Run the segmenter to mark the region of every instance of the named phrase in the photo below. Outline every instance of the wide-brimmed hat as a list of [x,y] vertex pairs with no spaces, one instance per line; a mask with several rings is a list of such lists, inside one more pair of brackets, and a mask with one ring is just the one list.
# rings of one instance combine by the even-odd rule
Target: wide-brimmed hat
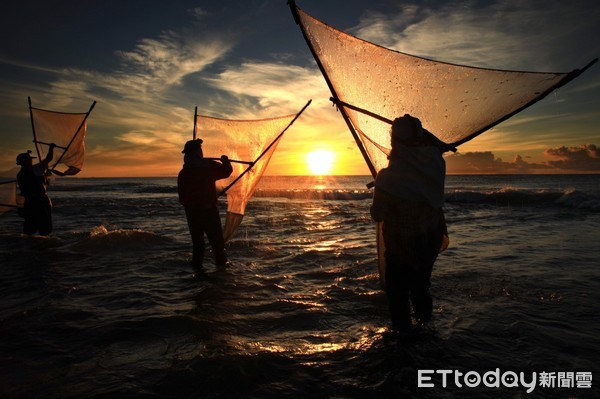
[[194,139],[196,140],[191,140],[186,142],[182,151],[182,153],[194,152],[198,150],[203,142],[203,140],[201,139]]
[[32,150],[28,150],[26,153],[22,153],[16,156],[16,164],[19,165],[23,165],[25,161],[26,162],[31,161],[29,160],[37,158],[30,155],[31,151]]

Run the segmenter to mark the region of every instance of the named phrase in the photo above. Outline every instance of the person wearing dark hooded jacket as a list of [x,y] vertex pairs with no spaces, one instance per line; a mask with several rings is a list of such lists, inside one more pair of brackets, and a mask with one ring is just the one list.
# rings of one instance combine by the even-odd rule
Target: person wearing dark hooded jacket
[[433,266],[439,252],[443,251],[448,243],[446,225],[442,207],[444,202],[445,163],[442,154],[444,149],[431,133],[422,128],[420,120],[408,115],[394,120],[391,131],[391,149],[388,166],[380,170],[375,181],[375,188],[371,212],[372,218],[378,222],[383,222],[382,229],[385,248],[385,286],[393,329],[402,332],[410,332],[413,328],[411,313],[411,303],[417,323],[428,322],[432,316],[432,300],[429,290]]
[[203,141],[199,139],[186,142],[184,149],[184,165],[177,178],[179,201],[184,207],[193,246],[192,267],[197,271],[201,270],[204,258],[205,246],[204,235],[206,235],[213,251],[217,266],[225,266],[227,262],[221,221],[217,205],[216,181],[230,176],[233,169],[228,157],[224,155],[220,157],[221,162],[204,158],[201,145]]

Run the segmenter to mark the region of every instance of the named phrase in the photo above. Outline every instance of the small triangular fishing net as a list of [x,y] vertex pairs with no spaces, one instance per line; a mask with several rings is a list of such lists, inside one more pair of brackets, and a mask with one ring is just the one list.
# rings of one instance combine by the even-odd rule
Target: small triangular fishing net
[[365,150],[373,173],[387,166],[390,142],[390,121],[405,114],[409,114],[420,119],[424,127],[446,144],[457,146],[473,138],[543,98],[553,90],[567,83],[597,60],[593,61],[584,68],[567,73],[547,73],[512,71],[479,68],[446,63],[422,58],[388,49],[355,37],[329,26],[296,7],[291,0],[292,11],[318,64],[330,87],[334,101],[350,122]]
[[95,104],[94,102],[87,113],[68,113],[51,111],[32,107],[30,102],[30,112],[34,139],[39,160],[44,159],[48,151],[48,146],[51,142],[56,144],[52,161],[50,162],[49,169],[54,169],[61,163],[68,168],[61,172],[66,175],[74,175],[78,173],[82,170],[85,156],[85,146],[84,142],[87,128],[87,119]]
[[284,133],[306,108],[310,101],[299,113],[275,118],[259,120],[229,120],[197,115],[194,132],[194,136],[203,140],[202,148],[204,157],[217,159],[222,155],[227,155],[232,162],[233,172],[229,178],[217,181],[217,195],[227,194],[227,213],[224,228],[224,237],[226,241],[232,237],[240,224],[244,215],[246,206],[253,193]]

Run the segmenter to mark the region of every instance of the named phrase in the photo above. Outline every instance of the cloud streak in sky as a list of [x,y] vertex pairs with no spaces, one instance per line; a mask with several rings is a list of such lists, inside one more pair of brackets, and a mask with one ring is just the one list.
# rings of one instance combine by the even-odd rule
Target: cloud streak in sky
[[[251,25],[247,14],[230,17],[231,7],[207,5],[183,10],[184,17],[173,24],[161,26],[141,37],[134,36],[112,42],[127,48],[106,47],[106,63],[99,64],[71,61],[61,64],[61,58],[20,62],[18,53],[0,55],[0,67],[29,76],[20,80],[2,79],[4,91],[0,96],[6,106],[0,112],[12,125],[0,137],[9,139],[0,159],[14,165],[14,152],[30,144],[25,99],[31,94],[35,107],[84,113],[93,99],[99,101],[90,119],[86,165],[99,168],[103,165],[123,165],[132,174],[175,173],[180,164],[181,144],[191,136],[194,105],[201,114],[232,119],[261,119],[295,113],[311,98],[312,104],[280,144],[273,160],[283,171],[296,150],[322,145],[345,149],[360,172],[368,172],[352,138],[341,117],[329,100],[330,92],[303,41],[298,48],[288,46],[301,36],[292,20],[280,32],[289,33],[279,51],[271,50],[272,43],[254,39],[257,31],[270,34],[270,27]],[[460,5],[434,1],[425,4],[404,2],[393,9],[386,3],[377,3],[385,12],[375,12],[369,3],[353,14],[352,27],[338,26],[350,33],[384,46],[427,57],[465,64],[533,70],[566,70],[581,61],[566,56],[577,32],[597,32],[599,28],[589,25],[594,18],[581,19],[583,2],[574,6],[555,1],[532,0],[518,5],[510,1],[464,2]],[[580,98],[598,88],[598,81],[588,80],[573,88],[563,89],[546,104],[543,112],[528,110],[461,147],[462,153],[448,158],[449,165],[457,169],[479,173],[534,170],[545,171],[551,168],[573,168],[579,170],[594,159],[589,147],[560,147],[596,142],[597,100],[584,101],[588,109],[568,109],[570,92]],[[564,131],[565,123],[585,127],[585,131]],[[599,14],[600,6],[588,4],[587,12]],[[524,152],[537,152],[536,161],[531,161]],[[18,126],[24,134],[14,135],[12,126]],[[257,16],[262,15],[254,6],[248,6]],[[519,147],[522,157],[510,152]],[[263,3],[270,13],[275,9]],[[574,45],[584,46],[580,40]]]
[[[519,3],[518,8],[513,1],[494,1],[474,3],[445,3],[434,7],[420,4],[403,3],[396,12],[383,13],[379,12],[367,12],[358,26],[353,29],[353,33],[364,39],[400,51],[444,61],[477,66],[507,69],[551,71],[568,70],[596,56],[594,50],[580,40],[581,35],[592,37],[598,32],[597,22],[588,15],[599,14],[600,8],[585,1],[564,2],[560,1],[533,0]],[[564,57],[573,53],[574,46],[581,58]],[[571,25],[571,29],[557,28]]]
[[[60,86],[77,86],[70,93],[78,92],[98,99],[110,108],[110,116],[113,124],[130,126],[131,132],[141,128],[147,132],[164,134],[164,129],[177,122],[170,119],[177,114],[177,100],[170,98],[170,92],[183,84],[187,77],[199,73],[225,56],[232,46],[217,39],[209,40],[170,31],[162,35],[157,39],[143,39],[130,51],[122,51],[116,52],[122,62],[117,71],[106,73],[82,70],[66,70],[58,80],[51,83],[52,92],[55,96],[61,94]],[[119,138],[128,141],[127,133]]]
[[[230,49],[232,45],[217,39],[209,40],[194,36],[184,35],[171,31],[163,33],[159,39],[142,39],[132,51],[119,51],[118,54],[123,61],[123,69],[116,74],[119,83],[131,82],[126,88],[137,94],[143,94],[160,90],[181,84],[185,77],[202,71],[208,66],[213,64],[224,56]],[[121,89],[120,92],[126,95],[129,91],[124,93]]]
[[[199,113],[234,119],[256,119],[274,117],[298,112],[309,99],[316,98],[311,107],[331,108],[327,89],[317,69],[280,63],[246,60],[240,64],[223,64],[215,71],[207,72],[206,69],[225,59],[229,51],[235,46],[234,42],[226,43],[219,39],[199,38],[182,29],[182,32],[166,31],[158,37],[141,39],[133,49],[115,53],[121,61],[117,70],[105,72],[72,68],[57,71],[46,94],[40,100],[45,104],[51,104],[52,109],[68,107],[72,102],[90,97],[98,100],[98,105],[92,117],[91,125],[106,129],[120,128],[106,141],[88,137],[88,143],[96,143],[98,151],[92,145],[88,154],[88,165],[118,164],[131,173],[147,173],[151,170],[164,173],[175,173],[180,161],[180,148],[183,142],[191,136],[193,105],[199,105]],[[313,123],[346,136],[335,113],[330,112]],[[196,98],[187,94],[180,96],[178,91],[194,91],[195,87],[198,92]],[[316,134],[308,129],[301,141]],[[279,151],[285,153],[287,144],[282,144]],[[176,155],[156,157],[158,153]],[[137,166],[149,164],[149,170]],[[215,110],[219,110],[221,114],[215,115]]]
[[[321,106],[325,103],[324,99],[328,98],[329,93],[321,75],[312,68],[308,68],[292,65],[254,61],[247,61],[238,66],[231,66],[213,78],[208,79],[215,88],[241,98],[248,97],[256,100],[260,109],[264,110],[264,117],[274,109],[286,109],[290,112],[297,112],[303,101],[314,98],[319,105],[313,104],[313,106]],[[239,109],[236,113],[243,115],[249,112],[245,109]]]

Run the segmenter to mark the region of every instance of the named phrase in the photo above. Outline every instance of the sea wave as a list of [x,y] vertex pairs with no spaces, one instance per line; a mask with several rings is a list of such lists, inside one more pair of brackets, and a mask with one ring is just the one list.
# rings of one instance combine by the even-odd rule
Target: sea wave
[[583,209],[587,209],[595,211],[600,211],[600,199],[598,198],[576,190],[569,190],[563,194],[560,198],[555,201],[558,204],[564,205],[569,207]]
[[[595,211],[600,210],[600,198],[592,188],[592,195],[586,190],[578,190],[570,188],[520,188],[501,186],[497,188],[481,187],[458,187],[447,184],[445,197],[446,203],[478,203],[490,205],[529,205],[558,206]],[[176,182],[172,179],[162,179],[158,181],[145,180],[125,181],[114,180],[104,182],[100,181],[94,182],[63,183],[55,184],[50,190],[65,195],[76,192],[86,196],[104,193],[124,195],[129,194],[140,198],[146,196],[151,197],[155,195],[164,196],[177,195]],[[286,188],[271,187],[263,188],[259,185],[254,194],[254,198],[278,198],[294,200],[356,201],[372,199],[373,189],[351,187],[331,188],[314,187]]]
[[495,203],[508,204],[512,203],[517,204],[551,204],[556,202],[564,193],[560,191],[540,190],[517,189],[511,188],[502,188],[494,190],[481,190],[457,189],[446,191],[446,202],[459,203]]
[[174,185],[149,184],[145,183],[129,182],[125,182],[121,183],[112,183],[100,184],[96,183],[84,184],[57,184],[51,185],[51,191],[60,192],[88,192],[93,193],[108,192],[112,193],[117,192],[137,194],[141,194],[148,193],[148,194],[177,193],[177,187]]
[[275,198],[302,199],[319,200],[317,199],[328,200],[359,200],[372,198],[373,194],[371,190],[353,190],[339,189],[335,190],[309,189],[278,189],[262,190],[258,189],[254,194],[255,197],[262,197],[266,198],[270,197]]
[[549,206],[558,205],[573,208],[583,209],[595,211],[600,211],[600,198],[588,194],[580,191],[574,190],[555,191],[549,190],[531,190],[521,189],[503,188],[498,190],[488,191],[456,190],[446,193],[446,202],[451,203],[478,203],[504,205],[534,205]]
[[129,191],[139,185],[135,183],[109,183],[103,184],[94,182],[73,184],[69,182],[64,183],[50,183],[50,191],[55,192],[114,192]]
[[[565,190],[561,191],[516,189],[510,188],[503,188],[495,190],[479,190],[459,189],[447,190],[445,198],[446,203],[478,203],[490,205],[522,205],[561,206],[596,211],[600,211],[600,198],[577,190]],[[256,190],[255,197],[261,198],[284,198],[298,200],[360,200],[371,199],[373,195],[372,190],[284,190],[273,190]]]
[[88,237],[82,239],[77,242],[70,245],[69,249],[78,252],[99,251],[122,252],[148,250],[172,243],[169,238],[153,232],[136,229],[123,229],[109,230],[104,226],[101,225],[93,228],[89,233]]

